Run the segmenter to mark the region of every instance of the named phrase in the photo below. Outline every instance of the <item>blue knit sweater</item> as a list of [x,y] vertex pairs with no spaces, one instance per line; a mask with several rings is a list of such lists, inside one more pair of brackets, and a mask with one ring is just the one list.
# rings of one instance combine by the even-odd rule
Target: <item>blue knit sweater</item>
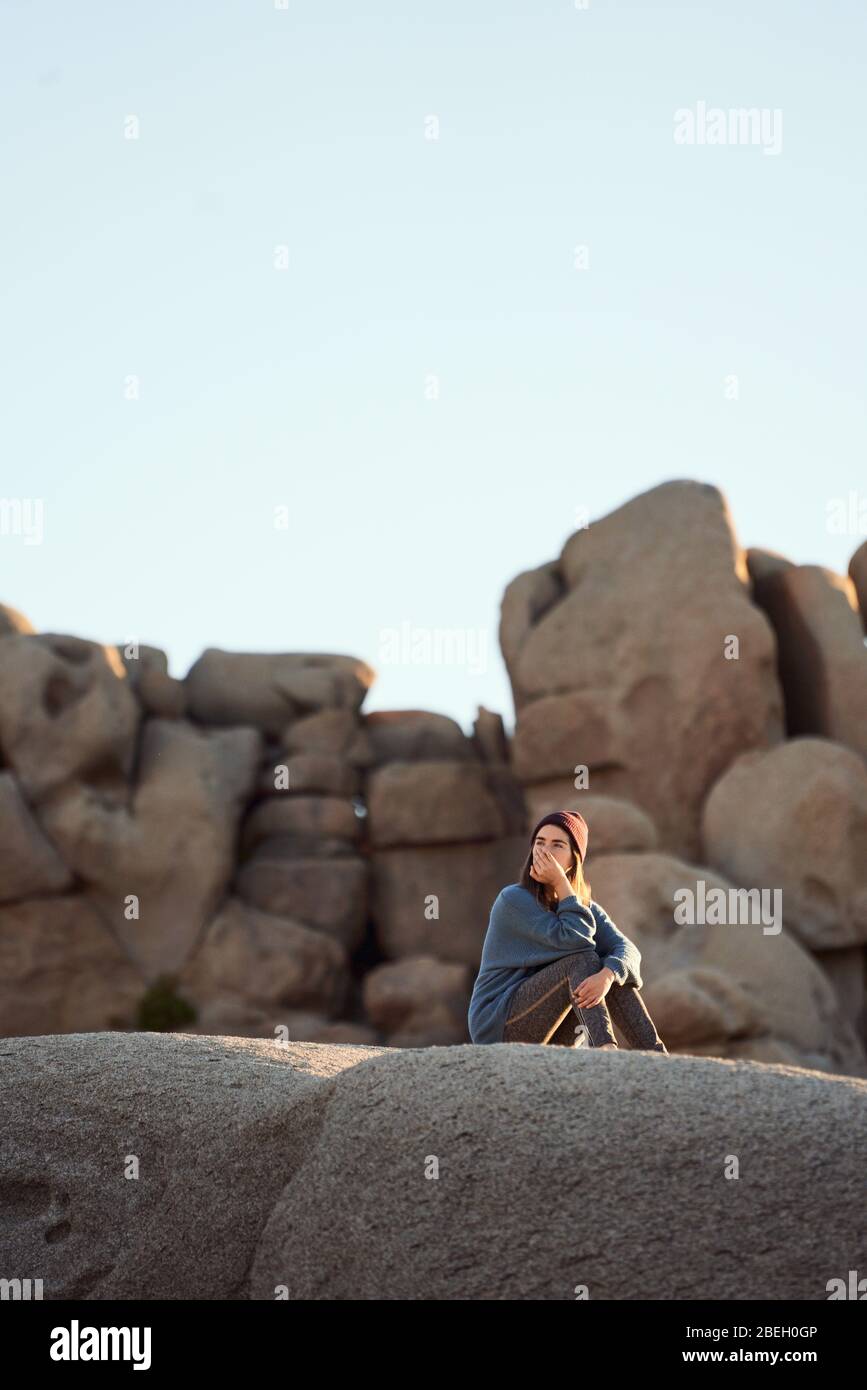
[[629,984],[641,989],[640,953],[634,943],[624,936],[595,900],[585,907],[574,894],[563,899],[553,912],[543,907],[532,891],[515,882],[503,888],[492,906],[479,968],[468,1011],[469,1032],[473,1043],[500,1043],[512,995],[521,983],[542,966],[581,949],[595,948],[603,965],[611,968],[619,985]]

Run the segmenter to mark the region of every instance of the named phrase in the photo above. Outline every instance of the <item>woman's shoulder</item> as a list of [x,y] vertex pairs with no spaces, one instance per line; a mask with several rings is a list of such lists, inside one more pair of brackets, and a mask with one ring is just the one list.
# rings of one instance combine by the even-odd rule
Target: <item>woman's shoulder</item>
[[595,918],[599,921],[607,923],[613,923],[611,918],[602,905],[596,900],[591,898],[589,905]]
[[518,882],[506,885],[498,895],[496,902],[501,902],[509,906],[524,906],[536,900],[533,893]]

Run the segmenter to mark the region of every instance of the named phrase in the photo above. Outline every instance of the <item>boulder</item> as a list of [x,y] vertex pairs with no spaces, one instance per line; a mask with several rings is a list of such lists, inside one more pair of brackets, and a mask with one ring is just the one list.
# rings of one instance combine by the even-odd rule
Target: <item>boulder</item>
[[80,893],[63,896],[38,897],[0,906],[0,1032],[3,1036],[43,1034],[49,1027],[59,1034],[136,1027],[136,1012],[146,985],[115,938]]
[[547,792],[541,791],[539,786],[528,787],[526,794],[528,811],[527,820],[528,837],[540,819],[554,809],[580,813],[587,823],[589,833],[586,865],[588,871],[592,858],[612,852],[649,851],[657,849],[659,837],[652,820],[642,809],[629,802],[618,798],[571,790],[565,785],[553,784]]
[[838,950],[812,951],[813,957],[824,971],[836,990],[840,1011],[867,1047],[867,1037],[864,1033],[864,1017],[867,1006],[867,948],[854,946]]
[[465,965],[442,962],[431,956],[418,956],[378,965],[366,974],[362,985],[365,1010],[375,1028],[395,1047],[442,1046],[469,1042],[467,1017],[472,989],[472,971]]
[[493,902],[506,884],[517,881],[527,853],[528,841],[524,835],[497,841],[374,851],[371,855],[371,911],[377,943],[383,955],[394,960],[412,956],[431,956],[443,961],[460,962],[477,968]]
[[867,540],[852,555],[848,569],[848,573],[854,587],[864,631],[867,632]]
[[429,761],[438,759],[474,761],[477,756],[476,750],[455,719],[443,715],[421,710],[400,710],[396,711],[374,711],[363,716],[362,723],[371,752],[372,767],[393,761]]
[[439,760],[391,762],[369,774],[366,787],[368,841],[374,848],[495,840],[521,832],[525,818],[522,788],[506,767],[489,764]]
[[[316,1128],[329,1076],[369,1055],[366,1049],[319,1047],[320,1064],[307,1064],[317,1046],[170,1034],[108,1032],[4,1041],[0,1071],[4,1140],[0,1153],[0,1205],[4,1211],[3,1250],[5,1269],[43,1278],[45,1300],[245,1299],[249,1266],[262,1228],[286,1182],[311,1150],[303,1116]],[[138,1160],[137,1176],[130,1178],[131,1158]]]
[[3,772],[0,776],[0,903],[23,898],[64,892],[73,886],[73,875],[44,833],[21,794],[16,778],[11,773]]
[[183,721],[147,720],[142,736],[137,785],[131,802],[111,798],[84,784],[70,785],[40,807],[41,822],[68,865],[86,885],[87,898],[148,980],[180,970],[226,893],[234,871],[237,827],[258,768],[259,736],[254,729],[198,730]]
[[334,836],[319,836],[284,833],[277,833],[263,837],[251,852],[241,856],[241,864],[248,865],[254,862],[294,861],[315,859],[327,861],[350,857],[357,860],[357,846],[345,839]]
[[499,643],[511,683],[516,711],[530,698],[520,683],[520,660],[523,647],[535,626],[566,594],[558,561],[550,561],[536,568],[520,573],[507,586],[502,600],[499,628]]
[[758,548],[748,548],[745,553],[748,573],[751,584],[751,588],[754,593],[755,585],[771,575],[784,570],[795,568],[794,564],[786,557],[777,552]]
[[789,736],[816,734],[844,744],[867,757],[867,651],[853,580],[816,565],[792,566],[766,575],[754,584],[755,599],[766,613],[776,632],[780,678],[785,695],[786,725]]
[[194,1024],[187,1024],[173,1031],[202,1036],[266,1039],[280,1043],[300,1042],[356,1044],[366,1046],[379,1044],[380,1040],[375,1030],[365,1024],[343,1019],[331,1019],[313,1012],[283,1008],[267,1010],[228,999],[218,999],[203,1006],[201,1013]]
[[[825,1301],[831,1280],[867,1266],[864,1225],[852,1220],[862,1200],[867,1121],[864,1082],[789,1066],[701,1057],[509,1045],[406,1049],[118,1032],[8,1039],[2,1044],[0,1184],[5,1272],[43,1278],[45,1300],[287,1300],[532,1301],[618,1300]],[[550,1220],[552,1189],[566,1213],[585,1210],[587,1175],[598,1164],[600,1133],[605,1135],[609,1183],[630,1196],[607,1212],[604,1241],[591,1222]],[[728,1154],[742,1160],[735,1202],[723,1194]],[[827,1163],[829,1136],[845,1136]],[[138,1180],[130,1180],[130,1155],[138,1161]]]
[[33,635],[36,631],[28,618],[17,610],[7,605],[0,604],[0,637],[11,635]]
[[783,730],[774,636],[766,617],[750,601],[746,564],[736,542],[725,500],[715,486],[677,480],[652,489],[567,539],[558,564],[565,591],[528,630],[510,669],[517,711],[513,758],[515,772],[527,784],[572,778],[577,767],[589,768],[588,791],[629,799],[649,814],[666,849],[692,856],[698,845],[700,810],[708,789],[739,753],[780,742]]
[[342,1007],[348,987],[348,960],[345,952],[333,938],[298,922],[265,914],[233,897],[227,900],[207,928],[196,951],[178,979],[177,991],[194,1006],[200,1019],[206,1010],[219,1010],[225,1017],[229,1008],[263,1012],[278,1022],[281,1010],[303,1010],[336,1014]]
[[34,805],[63,785],[77,780],[124,796],[131,775],[141,714],[116,648],[61,634],[11,635],[4,638],[0,666],[0,740],[7,763],[16,774],[27,802]]
[[349,656],[320,653],[290,653],[268,654],[230,652],[209,647],[192,666],[185,679],[188,712],[199,723],[214,725],[253,725],[266,734],[278,735],[291,721],[304,715],[327,709],[358,710],[376,674],[365,662]]
[[304,753],[283,752],[270,759],[265,759],[258,782],[258,793],[267,796],[282,796],[316,792],[334,796],[348,797],[359,791],[362,784],[362,772],[341,757],[318,752]]
[[329,845],[335,840],[346,842],[347,846],[356,845],[360,838],[362,820],[356,813],[352,800],[336,796],[311,796],[283,793],[259,802],[244,821],[241,834],[241,853],[246,856],[267,840],[285,839],[292,848],[292,853],[315,854],[317,843],[327,836]]
[[369,734],[361,717],[351,709],[323,709],[322,711],[300,718],[285,728],[282,736],[283,744],[288,753],[324,754],[357,768],[363,768],[374,764],[374,754]]
[[[592,896],[641,952],[642,996],[668,1050],[692,1051],[701,1044],[717,1056],[728,1057],[734,1045],[738,1056],[749,1056],[769,1039],[784,1046],[786,1060],[814,1069],[867,1077],[867,1056],[851,1025],[841,1016],[836,993],[824,972],[783,921],[779,932],[771,922],[774,898],[767,898],[768,915],[760,921],[738,916],[738,903],[727,896],[737,887],[708,867],[691,865],[664,854],[616,854],[599,857],[593,865]],[[722,890],[732,907],[721,924],[712,921],[680,922],[678,916],[685,891],[691,894],[698,910],[701,893],[706,901],[713,890]]]
[[186,711],[185,706],[186,692],[184,682],[169,676],[167,655],[163,650],[150,646],[140,645],[135,654],[128,645],[118,644],[117,650],[126,671],[130,686],[146,714],[152,717],[171,719],[184,718]]
[[331,935],[350,953],[363,941],[367,912],[368,864],[363,858],[350,855],[329,859],[316,856],[269,857],[256,853],[235,875],[235,892],[247,903],[274,916],[291,918]]
[[478,715],[473,725],[473,741],[477,755],[484,762],[505,765],[509,760],[509,748],[502,715],[480,705]]
[[839,949],[867,942],[867,767],[860,755],[827,739],[801,737],[792,739],[770,751],[747,754],[734,762],[711,790],[703,814],[703,858],[738,886],[781,889],[787,929],[807,946],[816,950]]
[[[862,1156],[867,1130],[863,1083],[792,1068],[688,1057],[504,1044],[395,1051],[371,1057],[335,1079],[313,1156],[279,1197],[265,1225],[250,1268],[250,1297],[273,1300],[278,1289],[291,1300],[575,1301],[576,1297],[630,1305],[647,1300],[826,1300],[830,1278],[864,1267],[865,1235],[854,1218],[863,1194]],[[587,1208],[587,1175],[598,1165],[600,1136],[605,1135],[606,1182],[629,1197],[604,1212],[605,1233],[578,1215]],[[731,1154],[740,1160],[736,1195],[724,1188]],[[829,1135],[846,1135],[839,1158],[827,1162]],[[566,1219],[550,1219],[554,1190]]]

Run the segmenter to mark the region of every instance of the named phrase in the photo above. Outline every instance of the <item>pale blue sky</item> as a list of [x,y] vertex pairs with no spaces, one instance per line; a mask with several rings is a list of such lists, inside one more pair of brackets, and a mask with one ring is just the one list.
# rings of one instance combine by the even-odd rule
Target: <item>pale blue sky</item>
[[[25,612],[38,629],[161,646],[179,677],[207,645],[246,651],[335,651],[361,656],[380,672],[364,708],[428,708],[454,715],[468,731],[480,703],[514,717],[496,636],[502,592],[514,574],[555,557],[584,507],[592,520],[654,484],[678,476],[716,483],[728,496],[741,541],[843,571],[863,535],[828,531],[827,502],[865,492],[865,7],[854,3],[603,4],[548,0],[306,5],[190,0],[38,5],[2,0],[2,406],[0,498],[43,499],[44,538],[34,546],[13,530],[0,536],[1,600]],[[782,147],[676,145],[674,111],[698,104],[782,111]],[[403,626],[465,634],[486,661],[436,665],[379,661],[381,630]],[[274,529],[275,507],[291,508],[289,530]],[[139,376],[140,400],[123,397],[128,376]],[[137,141],[123,138],[129,115],[141,122]],[[273,268],[278,245],[288,246],[288,269]],[[439,377],[439,400],[425,397],[429,373]],[[587,246],[588,269],[575,269],[575,246]],[[726,400],[725,377],[734,374],[740,398]],[[425,139],[427,117],[438,117],[439,139]]]

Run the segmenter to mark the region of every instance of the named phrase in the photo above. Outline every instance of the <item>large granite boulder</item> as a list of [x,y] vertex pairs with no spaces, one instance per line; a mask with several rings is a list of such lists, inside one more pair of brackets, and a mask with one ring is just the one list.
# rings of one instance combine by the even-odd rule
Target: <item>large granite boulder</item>
[[499,628],[499,642],[511,683],[516,710],[521,708],[528,698],[521,683],[519,671],[523,647],[537,624],[565,595],[565,586],[558,562],[550,561],[538,567],[518,574],[508,585],[502,598]]
[[195,1008],[199,1019],[206,1013],[223,1017],[263,1013],[270,1019],[272,1033],[287,1010],[338,1013],[344,1003],[348,986],[348,962],[346,952],[333,937],[292,920],[270,916],[234,898],[229,898],[208,926],[197,949],[178,978],[177,992]]
[[291,753],[322,754],[337,758],[355,768],[363,768],[373,764],[375,757],[364,716],[351,708],[324,709],[297,719],[284,730],[282,736],[285,749]]
[[137,1008],[145,991],[145,981],[117,940],[81,893],[33,898],[0,906],[0,1036],[93,1031],[136,1027]]
[[329,934],[350,953],[363,942],[368,908],[368,863],[360,856],[342,853],[332,858],[314,854],[287,855],[280,846],[273,847],[261,846],[239,869],[234,880],[234,892],[248,904],[270,915],[292,919]]
[[209,647],[195,662],[185,678],[187,706],[190,717],[204,724],[227,725],[250,724],[267,734],[278,735],[294,719],[327,709],[358,710],[374,678],[374,672],[365,662],[349,656],[320,653],[290,653],[268,654],[231,652]]
[[[42,1278],[44,1300],[396,1300],[429,1301],[722,1300],[827,1301],[830,1280],[867,1267],[867,1233],[857,1217],[863,1202],[863,1155],[867,1141],[867,1082],[797,1068],[712,1058],[509,1045],[389,1049],[174,1035],[108,1033],[4,1040],[0,1090],[4,1142],[0,1149],[0,1256],[5,1274]],[[588,1174],[598,1169],[600,1134],[605,1136],[607,1184],[629,1198],[606,1206],[604,1237],[586,1220]],[[550,1220],[552,1191],[562,1219]]]
[[842,743],[867,757],[867,650],[853,580],[816,565],[786,565],[754,577],[753,594],[773,625],[777,637],[779,672],[785,698],[787,732],[791,736],[814,734]]
[[240,852],[245,858],[256,852],[267,856],[301,857],[352,851],[360,841],[362,818],[357,813],[354,801],[339,796],[285,795],[260,800],[246,818],[241,831]]
[[773,631],[764,615],[751,601],[746,563],[736,541],[725,500],[714,486],[679,480],[656,487],[568,538],[558,563],[563,595],[542,608],[509,663],[518,714],[513,750],[515,772],[527,785],[557,779],[568,788],[580,767],[589,768],[589,791],[631,800],[649,814],[666,848],[690,856],[697,850],[701,807],[708,789],[739,753],[779,742],[784,728]]
[[377,965],[365,975],[363,986],[364,1011],[391,1047],[438,1046],[468,1042],[467,1016],[472,988],[472,972],[468,966],[443,962],[431,956],[418,956]]
[[867,944],[867,766],[858,753],[824,738],[798,737],[767,751],[747,754],[735,761],[712,789],[703,812],[703,859],[739,886],[781,889],[787,928],[811,949],[824,950]]
[[376,850],[371,855],[371,916],[375,926],[376,943],[384,956],[392,960],[413,956],[428,956],[478,967],[492,904],[505,884],[517,881],[529,845],[525,835],[496,841]]
[[[867,1054],[852,1025],[841,1016],[836,992],[826,975],[801,944],[785,918],[774,921],[775,897],[753,900],[755,907],[767,909],[762,917],[737,894],[737,886],[712,870],[660,854],[618,854],[599,857],[593,864],[592,896],[642,952],[643,997],[668,1050],[700,1051],[719,1057],[745,1057],[867,1077]],[[712,893],[723,906],[720,922]],[[686,920],[692,903],[695,921]]]
[[438,760],[390,762],[369,774],[366,787],[369,844],[374,848],[496,840],[522,832],[525,815],[522,789],[507,767],[484,763]]
[[61,634],[15,635],[0,638],[0,742],[8,765],[15,772],[26,799],[32,806],[67,783],[78,781],[122,794],[132,774],[141,711],[116,648]]
[[227,892],[234,870],[237,827],[257,772],[260,738],[253,728],[201,730],[179,720],[147,720],[141,742],[137,782],[131,799],[110,797],[84,783],[68,784],[40,807],[40,821],[66,863],[86,886],[87,898],[148,980],[181,968]]

